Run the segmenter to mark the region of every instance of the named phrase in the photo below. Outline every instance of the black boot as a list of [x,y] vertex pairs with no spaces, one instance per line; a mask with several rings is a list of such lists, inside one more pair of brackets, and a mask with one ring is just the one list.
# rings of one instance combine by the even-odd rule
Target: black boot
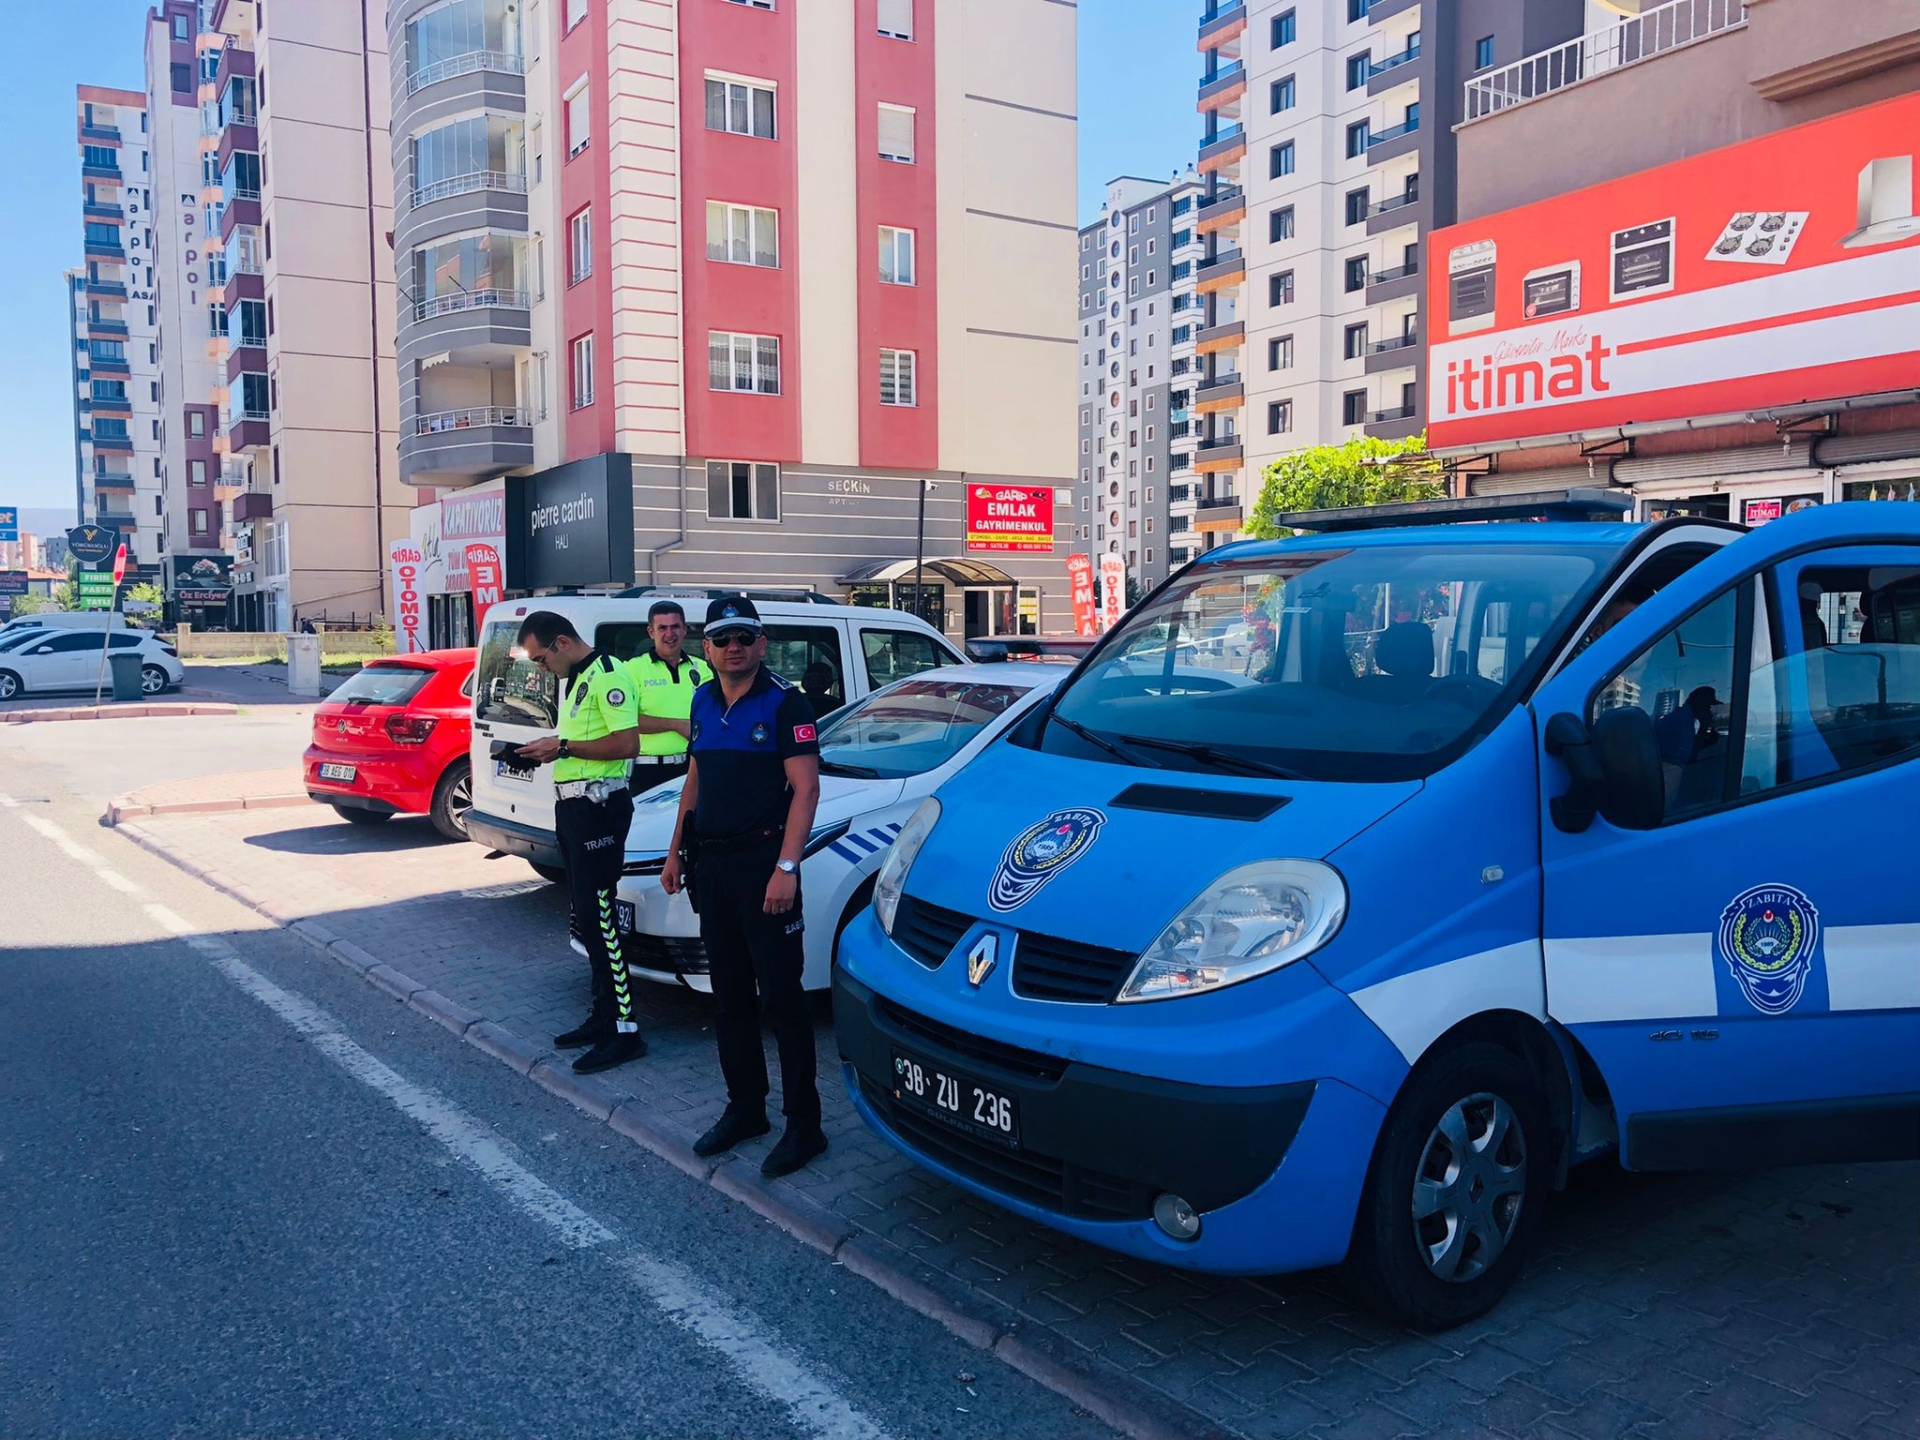
[[597,1043],[593,1048],[573,1062],[572,1069],[575,1074],[589,1074],[613,1068],[645,1055],[648,1049],[647,1041],[636,1031],[621,1033],[611,1033]]
[[572,1030],[553,1037],[554,1048],[562,1050],[575,1049],[598,1044],[616,1035],[613,1017],[597,1008],[582,1024]]
[[761,1173],[769,1177],[784,1176],[800,1169],[828,1149],[828,1141],[818,1121],[804,1122],[790,1122],[781,1138],[762,1163]]
[[696,1155],[707,1157],[721,1153],[748,1139],[767,1134],[771,1128],[764,1111],[742,1111],[729,1106],[715,1124],[693,1144]]

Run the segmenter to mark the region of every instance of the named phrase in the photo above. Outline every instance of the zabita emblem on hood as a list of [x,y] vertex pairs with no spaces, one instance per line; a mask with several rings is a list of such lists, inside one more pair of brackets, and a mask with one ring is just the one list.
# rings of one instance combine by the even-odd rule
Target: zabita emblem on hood
[[1005,850],[989,886],[989,905],[996,911],[1010,911],[1027,902],[1061,871],[1079,859],[1092,846],[1107,818],[1104,813],[1091,807],[1058,810],[1018,834]]

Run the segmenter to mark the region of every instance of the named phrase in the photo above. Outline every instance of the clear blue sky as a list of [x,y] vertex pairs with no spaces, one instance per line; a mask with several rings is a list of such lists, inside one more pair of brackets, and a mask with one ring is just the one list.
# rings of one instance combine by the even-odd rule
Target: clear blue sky
[[[73,124],[74,85],[82,83],[141,89],[141,49],[147,0],[16,0],[8,6],[12,53],[33,61],[15,66],[13,83],[0,89],[0,133],[12,137],[0,166],[5,188],[16,200],[16,222],[0,229],[0,272],[14,277],[0,323],[0,433],[6,437],[6,463],[0,467],[0,505],[59,506],[70,504],[73,492],[72,417],[63,271],[82,262],[78,162]],[[1080,0],[1080,212],[1083,221],[1097,216],[1106,182],[1115,175],[1167,176],[1193,159],[1200,125],[1194,107],[1199,61],[1194,42],[1199,7],[1190,0]]]

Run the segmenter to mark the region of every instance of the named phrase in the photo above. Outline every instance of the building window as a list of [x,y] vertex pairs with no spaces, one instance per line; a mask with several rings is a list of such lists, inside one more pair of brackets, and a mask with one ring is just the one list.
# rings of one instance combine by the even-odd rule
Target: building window
[[775,91],[772,85],[708,76],[706,80],[706,129],[766,139],[775,139]]
[[1273,273],[1269,278],[1269,306],[1278,306],[1292,303],[1295,297],[1295,285],[1294,272],[1290,270]]
[[564,95],[566,139],[570,159],[584,151],[590,143],[591,127],[590,85],[586,78],[582,78]]
[[1295,76],[1290,75],[1272,82],[1270,96],[1271,113],[1280,113],[1294,108],[1297,102],[1297,88]]
[[715,520],[744,520],[777,522],[780,517],[780,473],[777,464],[710,460],[707,465],[708,517]]
[[879,108],[879,156],[884,160],[909,164],[915,162],[915,135],[916,113],[913,108],[881,104]]
[[731,0],[731,3],[742,4],[752,8],[757,8],[767,11],[773,11],[775,7],[774,0]]
[[1370,8],[1371,0],[1348,0],[1347,10],[1349,23],[1357,23],[1366,19]]
[[1346,260],[1344,265],[1345,289],[1348,293],[1364,290],[1368,284],[1369,262],[1367,256],[1356,256]]
[[1292,239],[1295,235],[1295,208],[1290,205],[1278,208],[1270,212],[1269,237],[1271,242],[1280,242]]
[[779,264],[776,214],[773,210],[709,201],[707,207],[707,245],[709,260],[775,269]]
[[913,230],[881,225],[879,232],[880,256],[880,277],[882,284],[915,285],[915,234]]
[[1293,141],[1287,141],[1273,147],[1270,152],[1270,178],[1278,178],[1291,175],[1295,172],[1295,145]]
[[566,0],[564,22],[564,30],[569,32],[586,18],[588,7],[588,0]]
[[1364,120],[1348,125],[1346,133],[1346,154],[1348,158],[1362,157],[1367,153],[1370,131],[1370,121]]
[[195,508],[190,511],[191,524],[190,525],[191,533],[195,535],[204,535],[208,533],[208,513],[205,509]]
[[775,337],[715,331],[709,335],[710,388],[714,390],[775,395],[780,394],[780,363],[779,340]]
[[917,405],[916,376],[916,353],[912,351],[883,349],[880,353],[880,400],[882,405],[910,407]]
[[1346,87],[1348,91],[1364,88],[1368,82],[1371,59],[1370,51],[1348,56],[1346,63]]
[[1277,49],[1294,42],[1297,36],[1297,23],[1295,10],[1290,9],[1274,17],[1271,23],[1270,48]]
[[1343,424],[1350,426],[1364,424],[1367,418],[1367,392],[1363,390],[1344,392],[1342,399]]
[[195,486],[204,486],[207,482],[207,461],[199,459],[189,460],[189,484]]
[[1184,196],[1174,202],[1169,213],[1172,217],[1177,218],[1188,213],[1192,207],[1192,196]]
[[1492,67],[1495,62],[1495,36],[1486,36],[1476,40],[1475,51],[1475,70],[1482,70]]
[[187,412],[188,430],[189,435],[194,438],[202,438],[206,435],[205,416],[204,411],[197,409],[191,409]]
[[574,340],[571,347],[571,408],[577,411],[594,403],[594,337],[589,333]]
[[1191,340],[1193,328],[1190,324],[1173,327],[1170,337],[1170,343],[1174,345],[1184,344]]
[[1345,217],[1347,226],[1351,226],[1363,223],[1367,217],[1370,206],[1370,186],[1347,192],[1345,199]]
[[1269,403],[1267,414],[1267,434],[1274,435],[1289,433],[1292,428],[1292,404],[1290,400],[1277,400]]
[[1269,338],[1268,346],[1268,371],[1278,371],[1292,368],[1294,361],[1294,338],[1290,335]]
[[879,0],[877,29],[880,35],[904,41],[913,40],[913,0]]
[[592,249],[591,208],[587,207],[573,215],[568,222],[569,242],[569,284],[576,284],[592,274]]
[[1351,360],[1363,358],[1367,350],[1369,329],[1368,324],[1364,322],[1346,326],[1344,333],[1344,358]]

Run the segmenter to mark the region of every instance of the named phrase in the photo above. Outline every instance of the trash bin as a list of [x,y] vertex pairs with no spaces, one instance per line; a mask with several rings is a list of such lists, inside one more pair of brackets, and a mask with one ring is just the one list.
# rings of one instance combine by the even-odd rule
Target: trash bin
[[136,652],[111,652],[108,657],[112,677],[111,698],[115,701],[136,701],[145,698],[141,684],[142,656]]

